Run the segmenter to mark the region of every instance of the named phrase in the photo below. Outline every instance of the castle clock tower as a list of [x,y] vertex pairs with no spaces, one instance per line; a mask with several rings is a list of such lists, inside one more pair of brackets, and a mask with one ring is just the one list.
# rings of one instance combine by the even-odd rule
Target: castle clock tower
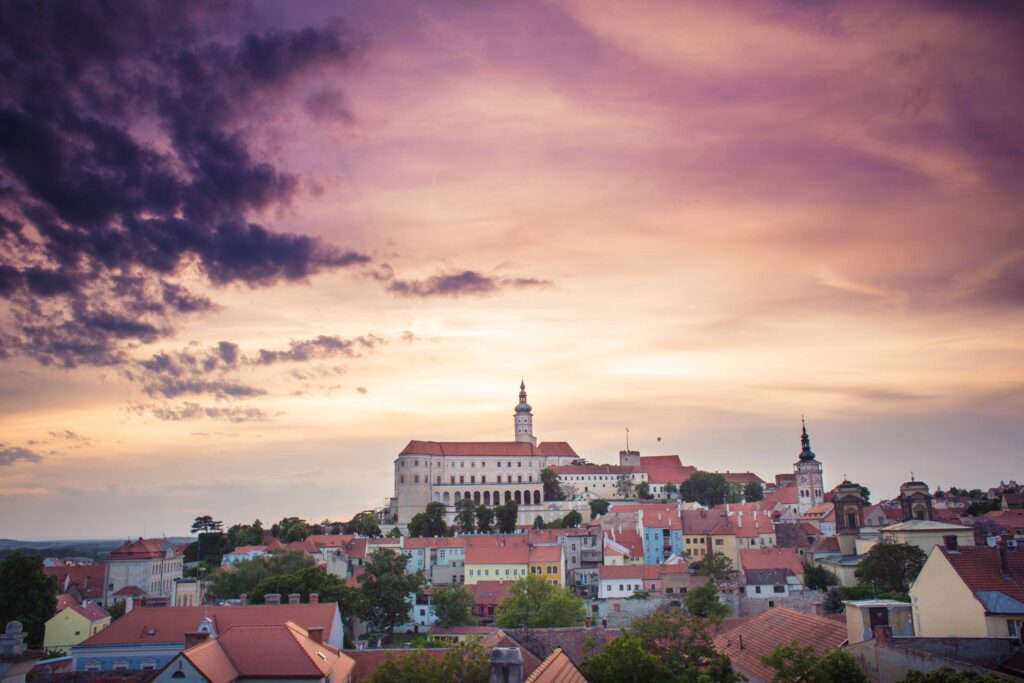
[[802,417],[802,431],[801,442],[802,446],[798,461],[794,465],[794,470],[798,492],[798,513],[802,514],[807,510],[824,502],[823,487],[823,469],[810,447],[810,442],[805,423]]
[[515,441],[529,443],[536,446],[537,441],[533,435],[532,414],[532,408],[527,402],[527,394],[525,388],[525,382],[521,381],[519,397],[519,402],[515,409],[514,415],[515,433]]

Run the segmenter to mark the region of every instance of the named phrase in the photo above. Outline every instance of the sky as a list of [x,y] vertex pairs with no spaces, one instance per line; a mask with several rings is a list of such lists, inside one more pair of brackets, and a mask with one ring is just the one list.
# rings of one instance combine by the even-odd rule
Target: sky
[[988,487],[1024,474],[1024,44],[1021,5],[1010,2],[698,2],[573,0],[486,2],[4,3],[0,6],[0,537],[31,539],[182,534],[201,513],[232,523],[297,517],[344,520],[392,495],[392,460],[410,439],[511,441],[519,381],[525,378],[538,439],[567,441],[590,462],[615,462],[626,440],[645,455],[674,454],[703,470],[753,471],[766,480],[793,469],[803,414],[829,487],[847,477],[888,498],[912,475],[934,486]]

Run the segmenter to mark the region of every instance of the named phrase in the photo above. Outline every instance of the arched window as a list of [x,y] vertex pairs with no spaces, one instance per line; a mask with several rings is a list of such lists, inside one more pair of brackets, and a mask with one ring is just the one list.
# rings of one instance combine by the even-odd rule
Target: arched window
[[541,492],[539,491],[534,491],[533,497],[534,499],[533,501],[535,505],[537,505],[541,504]]
[[461,493],[459,492],[455,492],[454,496],[454,500],[455,504],[458,504],[461,500]]
[[514,492],[514,498],[517,504],[521,504],[522,502],[522,492],[518,490]]
[[448,492],[444,492],[442,498],[442,502],[447,506],[450,502],[450,495]]
[[473,494],[473,498],[475,503],[478,504],[481,502],[481,496],[480,491],[474,491]]
[[512,497],[511,491],[507,490],[504,493],[504,500],[506,503],[510,501]]
[[485,491],[483,494],[483,504],[488,506],[491,505],[491,495],[490,491]]

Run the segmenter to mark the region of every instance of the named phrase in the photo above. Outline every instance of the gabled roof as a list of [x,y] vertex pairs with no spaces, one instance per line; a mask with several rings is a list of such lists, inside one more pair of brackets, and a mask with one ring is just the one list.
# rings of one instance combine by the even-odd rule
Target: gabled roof
[[493,456],[506,457],[551,456],[575,457],[576,453],[567,442],[546,442],[538,446],[528,442],[443,442],[412,440],[398,455],[453,456]]
[[195,631],[204,614],[213,619],[216,632],[222,632],[234,625],[253,625],[282,624],[291,621],[303,628],[323,627],[325,640],[330,639],[337,605],[333,603],[286,605],[206,606],[182,607],[138,607],[127,613],[104,629],[83,642],[83,646],[164,643],[184,643],[186,633]]
[[78,565],[51,567],[44,567],[43,571],[48,576],[53,576],[58,579],[58,591],[64,591],[66,582],[68,585],[68,589],[75,588],[83,598],[100,598],[103,593],[103,585],[105,568],[103,564],[91,564],[89,565]]
[[588,683],[583,675],[561,648],[556,648],[526,679],[525,683]]
[[541,545],[536,546],[531,546],[529,552],[528,561],[532,563],[543,562],[560,562],[562,558],[562,547],[558,545]]
[[[578,666],[582,666],[586,649],[585,644],[589,642],[593,645],[592,653],[596,654],[602,650],[605,645],[620,634],[619,630],[596,627],[568,627],[564,628],[532,629],[508,629],[504,631],[514,642],[541,660],[545,659],[557,649],[561,649]],[[525,669],[527,652],[523,651]]]
[[794,505],[798,503],[798,488],[794,485],[786,485],[770,493],[764,495],[763,501],[780,504]]
[[755,483],[764,484],[764,480],[757,475],[751,472],[734,472],[727,471],[723,472],[716,472],[717,474],[721,474],[727,481],[739,484]]
[[774,679],[774,670],[763,663],[760,658],[768,655],[778,646],[796,640],[800,645],[811,646],[819,656],[843,644],[848,639],[845,623],[811,614],[804,614],[785,607],[772,608],[724,633],[714,638],[714,646],[717,651],[731,658],[735,670],[745,675],[767,681]]
[[1006,554],[1009,573],[1004,575],[1001,568],[999,549],[986,546],[964,546],[955,551],[951,551],[941,546],[936,546],[963,581],[968,588],[987,609],[998,604],[996,596],[983,594],[998,592],[1019,603],[1024,603],[1024,552],[1008,550]]
[[466,536],[465,565],[478,564],[528,564],[530,549],[526,539],[521,536]]
[[95,603],[90,603],[83,605],[69,605],[67,609],[71,609],[93,623],[110,618],[110,615],[101,607]]
[[765,548],[738,550],[740,567],[745,571],[753,569],[785,569],[799,575],[803,573],[804,568],[795,548],[765,547]]
[[929,520],[923,520],[911,519],[881,528],[883,532],[889,532],[906,531],[913,532],[917,531],[922,532],[947,531],[953,532],[958,531],[970,531],[971,527],[961,525]]
[[669,483],[679,484],[685,482],[696,470],[695,466],[683,466],[678,455],[664,455],[660,456],[640,456],[640,469],[648,474],[648,480],[652,483],[662,484]]
[[159,558],[164,556],[168,550],[173,550],[176,555],[181,555],[176,545],[165,539],[140,539],[133,541],[129,540],[111,552],[108,558],[113,560],[132,559]]

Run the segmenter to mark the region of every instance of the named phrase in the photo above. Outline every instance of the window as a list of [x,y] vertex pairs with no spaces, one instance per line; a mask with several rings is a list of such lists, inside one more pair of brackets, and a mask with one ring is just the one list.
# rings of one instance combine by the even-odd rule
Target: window
[[[93,659],[86,662],[85,669],[87,671],[96,671],[101,669],[101,663],[97,660]],[[184,678],[184,675],[180,676]]]
[[517,475],[517,477],[518,483],[522,483],[522,475]]
[[761,592],[761,587],[759,586],[755,586],[755,593],[760,594]]
[[450,478],[452,484],[456,483],[455,482],[455,477],[453,474]]
[[460,484],[465,483],[465,479],[464,475],[460,475],[459,478],[459,482]]
[[518,462],[517,463],[517,467],[521,468],[522,466],[522,462],[520,461]]
[[436,478],[436,484],[441,484],[441,476],[438,475]]
[[466,467],[465,466],[465,462],[464,461],[460,461],[459,463],[459,467],[462,468]]
[[724,544],[724,540],[719,538],[715,540],[715,544],[716,546],[720,546]]
[[775,602],[773,600],[769,600],[768,606],[771,608],[775,606]]
[[773,589],[775,593],[785,593],[785,586],[780,585],[776,585]]
[[126,659],[120,658],[115,660],[112,667],[114,669],[128,669],[128,662]]
[[171,676],[171,678],[180,679],[182,679],[186,677],[185,673],[183,671],[179,670],[174,672]]
[[404,485],[405,481],[404,475],[400,475],[399,480],[400,478],[400,483]]
[[501,468],[501,463],[502,462],[498,461],[496,463],[497,468]]
[[471,468],[475,468],[475,461],[471,461],[470,464]]
[[418,467],[419,466],[419,462],[418,459],[416,460],[414,460],[414,466]]
[[471,475],[470,478],[470,483],[476,483],[476,479],[475,475]]
[[1024,623],[1016,620],[1007,620],[1007,632],[1010,637],[1017,637],[1021,630],[1021,624]]
[[482,475],[481,478],[481,483],[486,484],[486,475]]
[[528,475],[528,482],[532,483],[533,482],[533,478],[532,475]]
[[420,481],[420,476],[418,475],[414,475],[414,483],[419,483]]

